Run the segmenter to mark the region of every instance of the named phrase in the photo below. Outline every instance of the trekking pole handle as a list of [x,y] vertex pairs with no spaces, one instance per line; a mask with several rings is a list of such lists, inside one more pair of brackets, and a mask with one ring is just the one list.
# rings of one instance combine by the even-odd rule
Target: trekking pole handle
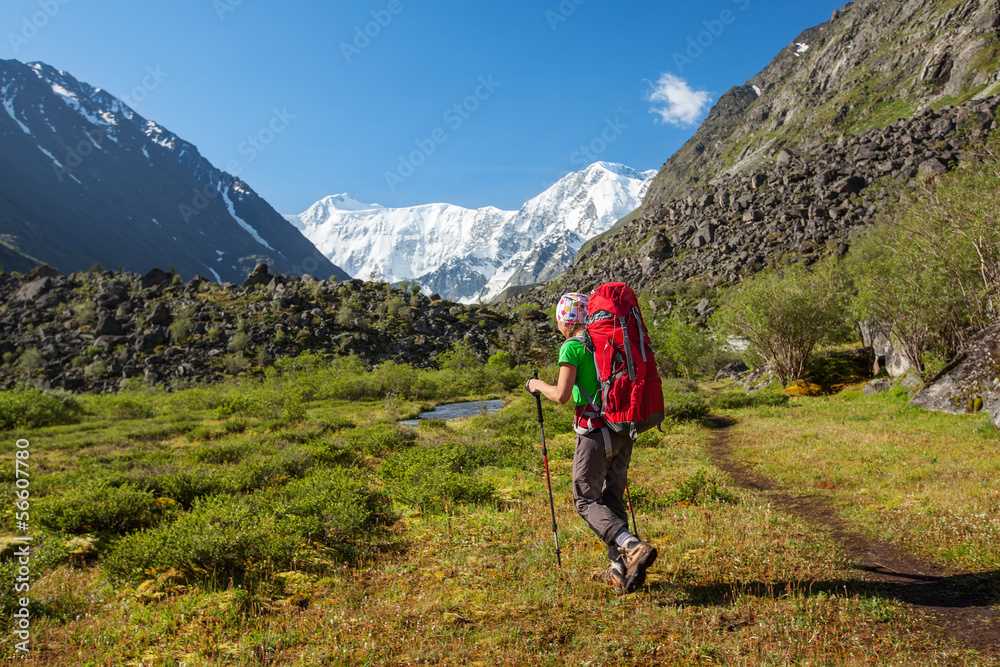
[[[541,402],[540,398],[541,392],[532,392],[536,399],[536,404],[539,424],[543,424],[543,419]],[[531,379],[538,379],[538,370],[534,368]]]

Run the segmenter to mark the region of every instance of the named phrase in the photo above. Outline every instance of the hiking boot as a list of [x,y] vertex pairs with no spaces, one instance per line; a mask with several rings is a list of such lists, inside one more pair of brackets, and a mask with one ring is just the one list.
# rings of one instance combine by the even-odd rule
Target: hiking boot
[[637,539],[636,539],[620,549],[625,565],[626,571],[624,580],[626,593],[632,593],[644,584],[646,571],[654,562],[658,554],[656,548]]
[[592,576],[594,580],[607,585],[615,589],[618,594],[625,594],[625,574],[626,570],[624,565],[619,562],[611,562],[604,570]]

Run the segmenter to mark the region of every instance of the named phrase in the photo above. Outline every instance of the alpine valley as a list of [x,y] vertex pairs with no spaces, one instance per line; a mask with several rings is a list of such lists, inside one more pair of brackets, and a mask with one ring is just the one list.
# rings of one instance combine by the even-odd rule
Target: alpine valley
[[587,240],[606,231],[638,207],[656,171],[641,172],[619,164],[596,162],[583,170],[569,174],[514,212],[490,207],[473,210],[450,204],[431,204],[402,208],[387,208],[374,204],[362,204],[346,194],[326,197],[301,214],[286,216],[328,259],[357,278],[397,282],[409,279],[447,298],[460,302],[489,301],[509,288],[542,282],[563,273]]

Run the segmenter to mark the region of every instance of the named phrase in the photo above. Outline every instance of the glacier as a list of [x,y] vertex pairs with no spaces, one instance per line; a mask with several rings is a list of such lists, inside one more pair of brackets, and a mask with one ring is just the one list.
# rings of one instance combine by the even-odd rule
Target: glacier
[[470,209],[442,202],[402,208],[389,208],[374,204],[363,204],[346,193],[323,198],[301,214],[284,216],[330,260],[356,278],[394,282],[411,280],[449,299],[466,303],[491,300],[509,286],[529,284],[550,278],[569,266],[581,246],[589,239],[608,230],[613,224],[639,207],[656,171],[639,171],[618,163],[596,162],[580,172],[572,172],[514,212],[491,207]]

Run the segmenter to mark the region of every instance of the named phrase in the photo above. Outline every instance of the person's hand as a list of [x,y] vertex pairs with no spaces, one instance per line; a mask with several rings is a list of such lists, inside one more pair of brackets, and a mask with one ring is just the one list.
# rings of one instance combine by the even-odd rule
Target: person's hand
[[533,389],[534,383],[541,383],[537,378],[531,378],[526,381],[525,387],[526,391],[534,396],[538,396],[541,392],[536,388]]

